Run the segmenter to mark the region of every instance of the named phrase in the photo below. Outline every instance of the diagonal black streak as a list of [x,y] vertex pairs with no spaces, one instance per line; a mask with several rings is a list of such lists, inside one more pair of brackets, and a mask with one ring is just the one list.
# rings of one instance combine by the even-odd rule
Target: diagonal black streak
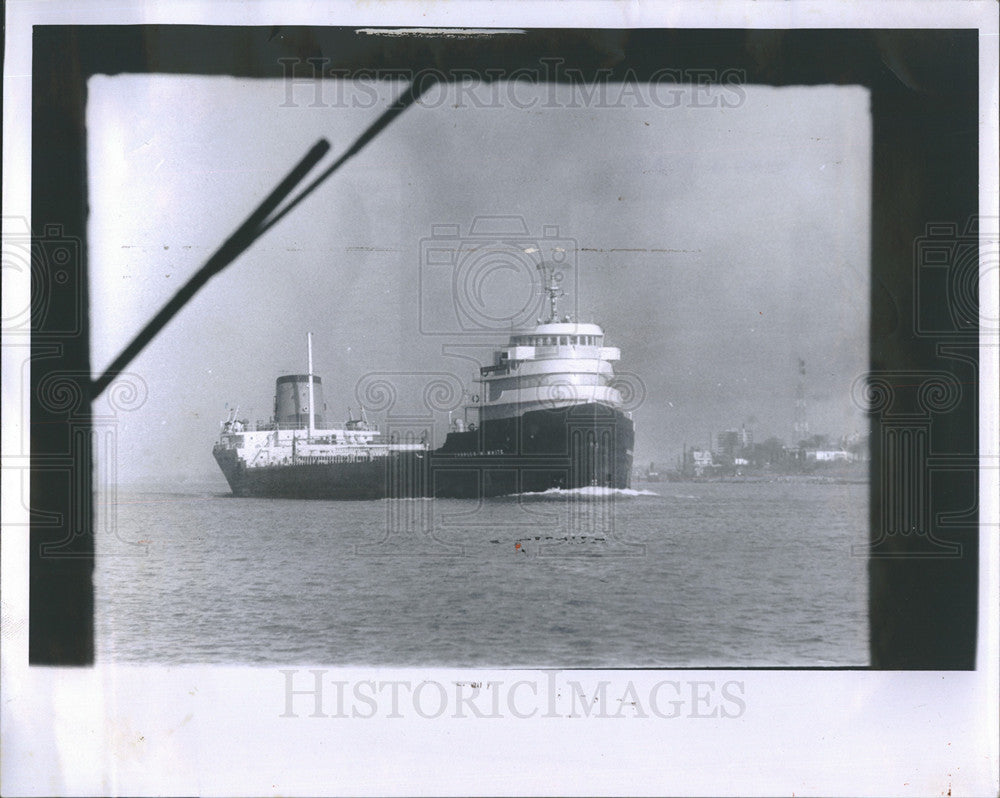
[[280,211],[262,226],[261,233],[265,232],[275,224],[317,188],[348,160],[359,152],[398,116],[420,98],[435,81],[426,79],[419,82],[415,80],[397,99],[354,143],[340,158],[314,180]]
[[212,277],[223,269],[253,243],[260,234],[260,225],[267,217],[294,189],[330,148],[330,143],[321,138],[306,155],[246,220],[147,324],[125,348],[99,378],[90,383],[90,396],[92,400],[99,396],[118,375],[170,320]]
[[348,160],[359,152],[398,116],[418,99],[433,82],[424,80],[419,84],[415,80],[378,119],[372,123],[345,153],[272,217],[267,218],[294,189],[331,147],[324,138],[319,141],[279,185],[209,259],[204,265],[169,301],[118,356],[100,377],[90,383],[90,399],[96,399],[108,386],[186,303],[216,274],[226,267],[257,239],[278,222],[317,188]]

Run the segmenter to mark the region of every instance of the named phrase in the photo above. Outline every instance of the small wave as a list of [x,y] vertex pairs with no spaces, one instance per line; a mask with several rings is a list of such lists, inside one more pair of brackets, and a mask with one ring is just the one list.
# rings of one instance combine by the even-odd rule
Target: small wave
[[586,486],[572,489],[552,488],[538,492],[523,492],[515,495],[527,497],[546,497],[553,496],[558,497],[562,496],[569,497],[577,496],[588,497],[607,497],[611,496],[626,497],[633,497],[648,496],[659,497],[660,494],[647,490],[623,489],[599,486]]
[[381,501],[411,502],[435,501],[434,497],[424,496],[398,496],[396,497],[384,497]]

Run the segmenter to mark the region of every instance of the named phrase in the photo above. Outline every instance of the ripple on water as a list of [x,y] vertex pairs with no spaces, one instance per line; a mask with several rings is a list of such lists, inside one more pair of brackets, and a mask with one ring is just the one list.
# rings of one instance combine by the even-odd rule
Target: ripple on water
[[[136,493],[119,487],[114,511],[118,538],[99,532],[95,582],[97,647],[101,660],[184,663],[281,663],[305,661],[335,664],[548,666],[627,667],[733,665],[858,665],[867,663],[867,562],[850,551],[867,539],[867,489],[865,485],[688,484],[675,495],[589,488],[524,495],[486,502],[420,502],[434,527],[393,528],[386,502],[304,502],[222,498],[203,492]],[[122,541],[148,538],[155,542],[139,554]]]

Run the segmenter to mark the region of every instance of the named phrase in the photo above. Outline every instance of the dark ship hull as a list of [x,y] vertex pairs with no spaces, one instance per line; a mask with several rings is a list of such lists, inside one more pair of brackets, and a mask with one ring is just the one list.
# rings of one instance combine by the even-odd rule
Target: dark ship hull
[[370,459],[341,462],[304,462],[247,468],[230,450],[216,449],[213,454],[235,496],[294,499],[373,500],[394,496],[411,497],[426,495],[426,454],[403,452]]
[[630,486],[634,432],[632,421],[622,412],[600,404],[592,403],[557,409],[532,411],[513,418],[485,421],[479,430],[449,433],[443,446],[432,453],[430,473],[432,496],[470,498],[593,486],[626,488]]
[[595,402],[564,408],[531,411],[512,418],[485,421],[478,429],[449,433],[443,446],[434,451],[393,453],[386,456],[351,462],[310,462],[246,468],[230,450],[216,449],[215,457],[235,495],[275,498],[355,499],[410,498],[478,498],[594,486],[621,488],[630,487],[634,431],[632,421],[623,412]]

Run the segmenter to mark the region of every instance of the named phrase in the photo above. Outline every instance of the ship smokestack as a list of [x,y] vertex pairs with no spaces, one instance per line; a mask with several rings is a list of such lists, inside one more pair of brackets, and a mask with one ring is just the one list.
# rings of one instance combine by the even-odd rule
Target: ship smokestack
[[[275,421],[281,429],[310,429],[310,410],[312,410],[312,429],[323,428],[325,421],[323,410],[325,406],[321,377],[313,375],[310,383],[310,374],[297,374],[278,377],[276,381],[275,398]],[[310,401],[310,391],[313,397]]]

